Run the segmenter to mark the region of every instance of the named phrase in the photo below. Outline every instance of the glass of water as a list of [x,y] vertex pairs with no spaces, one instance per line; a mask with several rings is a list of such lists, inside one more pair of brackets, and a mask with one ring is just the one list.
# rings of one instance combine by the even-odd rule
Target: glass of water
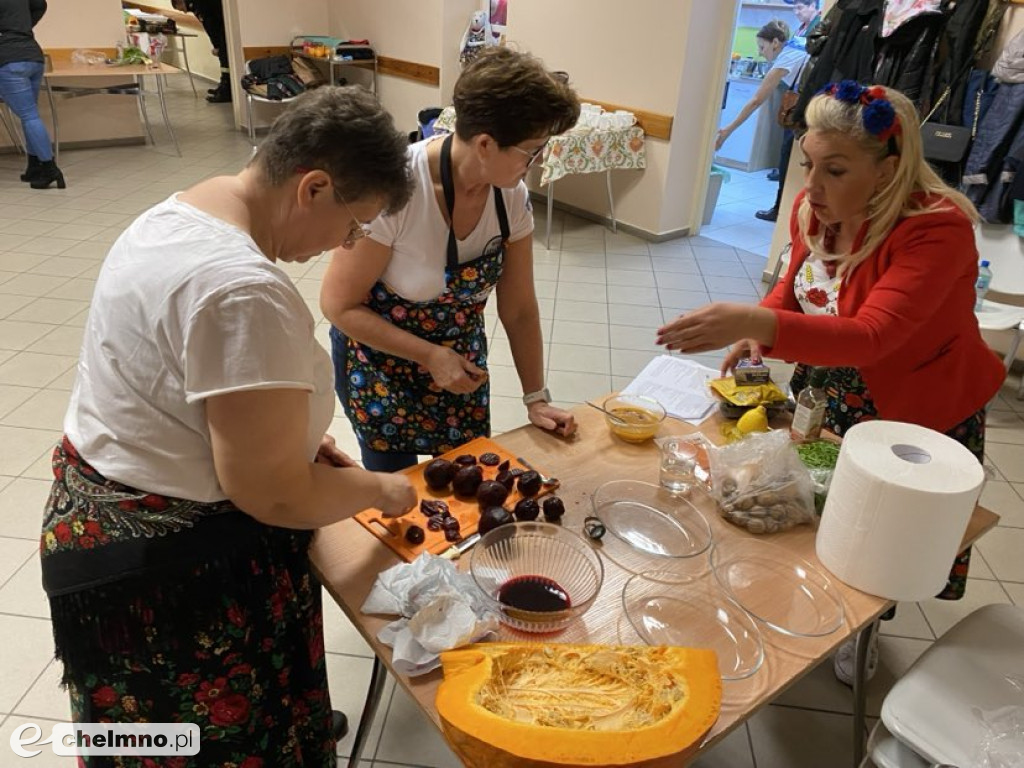
[[682,438],[670,438],[663,441],[660,446],[660,484],[672,493],[682,495],[688,493],[696,482],[695,469],[698,457],[698,449],[696,444],[690,440]]

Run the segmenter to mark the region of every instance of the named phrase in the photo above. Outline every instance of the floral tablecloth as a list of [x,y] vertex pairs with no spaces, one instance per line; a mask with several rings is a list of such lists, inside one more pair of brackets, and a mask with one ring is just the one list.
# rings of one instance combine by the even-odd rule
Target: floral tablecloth
[[[605,171],[611,169],[642,169],[646,168],[645,137],[644,130],[637,125],[624,129],[606,129],[574,128],[559,136],[552,137],[543,153],[541,185],[546,185],[571,174],[585,174]],[[453,107],[446,107],[433,126],[436,131],[450,132],[454,130],[455,114]]]

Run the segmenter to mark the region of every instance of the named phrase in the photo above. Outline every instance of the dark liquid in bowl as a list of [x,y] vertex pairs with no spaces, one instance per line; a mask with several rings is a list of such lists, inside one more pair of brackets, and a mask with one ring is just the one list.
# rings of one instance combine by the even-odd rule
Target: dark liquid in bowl
[[533,612],[549,612],[562,611],[571,607],[571,601],[566,591],[554,580],[541,576],[527,575],[513,578],[503,584],[498,591],[498,600],[505,606]]

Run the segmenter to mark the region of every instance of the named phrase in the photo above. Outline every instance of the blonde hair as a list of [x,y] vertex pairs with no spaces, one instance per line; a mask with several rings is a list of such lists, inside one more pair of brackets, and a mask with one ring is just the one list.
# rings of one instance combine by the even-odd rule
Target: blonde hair
[[[925,161],[920,134],[920,124],[914,104],[901,93],[884,87],[885,97],[894,107],[901,130],[891,140],[895,145],[897,160],[895,172],[889,183],[871,198],[866,212],[868,223],[864,239],[856,251],[840,256],[839,272],[844,273],[864,260],[881,245],[901,219],[959,208],[974,223],[980,218],[973,204],[968,198],[945,183]],[[813,97],[807,107],[805,118],[809,130],[850,137],[879,163],[890,155],[890,142],[881,139],[865,130],[862,116],[864,104],[848,103],[825,93]],[[798,209],[799,232],[813,253],[825,254],[823,228],[811,234],[812,210],[806,196]],[[927,203],[923,198],[940,195],[943,201]]]

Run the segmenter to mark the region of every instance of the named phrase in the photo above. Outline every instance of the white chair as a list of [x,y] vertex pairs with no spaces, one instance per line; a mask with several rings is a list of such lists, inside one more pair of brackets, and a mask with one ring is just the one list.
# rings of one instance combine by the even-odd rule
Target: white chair
[[[1024,307],[998,303],[984,299],[980,309],[976,308],[975,312],[981,331],[1007,331],[1013,334],[1008,350],[1004,358],[1004,365],[1008,373],[1014,361],[1024,333]],[[1018,399],[1024,399],[1024,375],[1017,394]]]
[[[278,100],[269,99],[265,97],[254,94],[247,89],[244,90],[246,102],[249,137],[254,150],[256,147],[256,131],[253,114],[253,102],[266,104],[283,105],[293,101],[295,97]],[[250,74],[250,62],[247,59],[245,69],[246,75]]]
[[[976,766],[979,749],[987,743],[1001,755],[1014,754],[1024,761],[1024,733],[1015,729],[1024,717],[1024,607],[1000,604],[984,606],[967,616],[936,641],[895,684],[883,702],[881,717],[869,740],[869,759],[880,768],[928,768],[932,766]],[[997,762],[993,765],[1021,765],[1017,762]]]

